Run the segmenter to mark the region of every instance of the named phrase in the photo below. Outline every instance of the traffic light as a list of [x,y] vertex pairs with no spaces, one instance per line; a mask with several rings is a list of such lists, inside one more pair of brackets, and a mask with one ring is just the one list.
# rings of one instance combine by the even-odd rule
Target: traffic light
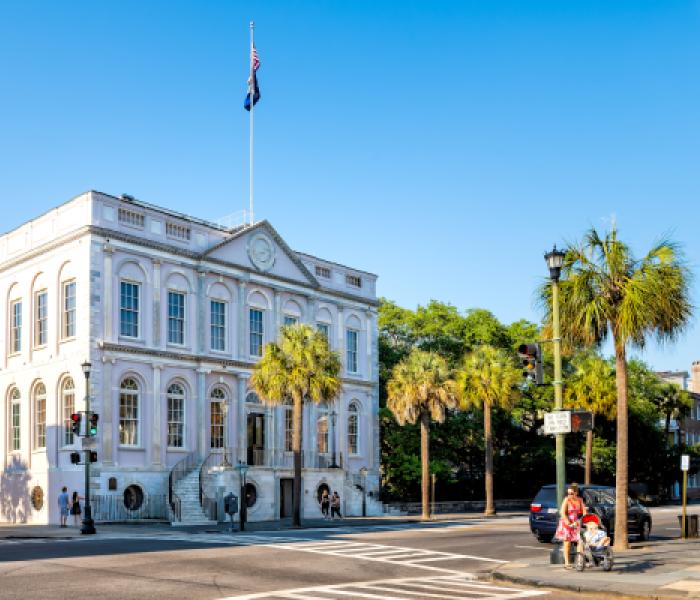
[[576,410],[571,412],[571,432],[587,432],[593,430],[594,420],[593,412]]
[[91,413],[89,419],[89,436],[93,437],[97,435],[97,428],[99,417],[99,415],[95,413]]
[[89,451],[89,462],[92,463],[96,463],[97,461],[97,452],[95,451]]
[[78,413],[71,414],[72,429],[72,433],[77,436],[80,436],[80,429],[82,414]]
[[538,385],[542,385],[544,382],[541,347],[539,343],[521,344],[518,348],[518,356],[522,359],[523,371],[523,376],[526,380],[531,381]]
[[71,452],[70,457],[71,463],[74,464],[79,464],[80,462],[80,453],[78,452]]

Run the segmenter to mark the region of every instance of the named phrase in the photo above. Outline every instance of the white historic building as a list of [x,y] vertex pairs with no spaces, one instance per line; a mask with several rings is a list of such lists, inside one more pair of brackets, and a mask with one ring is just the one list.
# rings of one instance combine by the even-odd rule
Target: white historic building
[[247,464],[248,520],[268,520],[291,514],[291,407],[266,407],[248,387],[251,369],[265,344],[276,339],[280,325],[299,321],[318,327],[343,359],[342,395],[329,406],[306,405],[304,417],[303,515],[320,516],[316,498],[323,485],[340,493],[347,514],[361,514],[364,487],[368,515],[382,509],[377,500],[379,462],[377,337],[375,275],[291,250],[267,221],[230,229],[138,201],[89,191],[0,237],[0,339],[5,340],[0,356],[0,445],[4,468],[0,481],[0,520],[37,523],[58,522],[57,495],[63,485],[84,495],[84,468],[70,463],[70,454],[81,448],[81,439],[71,434],[70,415],[85,408],[86,382],[80,363],[90,360],[89,392],[92,411],[98,413],[97,463],[92,466],[91,485],[95,518],[158,517],[187,522],[212,518],[223,494],[239,490],[238,462]]

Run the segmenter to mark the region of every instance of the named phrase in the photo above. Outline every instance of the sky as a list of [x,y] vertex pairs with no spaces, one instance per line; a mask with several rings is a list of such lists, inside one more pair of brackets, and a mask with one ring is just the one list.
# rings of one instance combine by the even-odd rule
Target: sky
[[[615,221],[622,237],[640,255],[664,235],[681,243],[694,273],[693,303],[700,304],[700,1],[500,1],[219,1],[143,0],[50,2],[3,0],[0,4],[0,229],[6,231],[88,189],[123,194],[202,218],[216,219],[248,207],[248,115],[243,109],[249,57],[249,22],[254,19],[261,97],[255,112],[255,217],[268,219],[294,249],[379,274],[378,293],[411,309],[434,298],[465,309],[485,307],[506,323],[522,318],[539,321],[533,291],[547,274],[542,252],[578,239],[590,227],[606,229]],[[678,342],[661,347],[651,342],[640,356],[656,369],[687,369],[700,355],[700,329],[696,317]]]

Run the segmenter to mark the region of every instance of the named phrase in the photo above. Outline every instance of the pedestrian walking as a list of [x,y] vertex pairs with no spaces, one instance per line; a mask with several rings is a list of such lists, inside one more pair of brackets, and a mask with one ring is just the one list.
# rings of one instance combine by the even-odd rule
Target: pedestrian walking
[[580,543],[580,518],[588,512],[582,498],[578,496],[578,485],[574,483],[567,489],[567,495],[562,504],[560,510],[560,520],[555,534],[555,538],[563,543],[563,551],[565,564],[565,568],[572,568],[570,561],[570,546],[572,542],[576,543]]
[[69,513],[69,505],[70,501],[69,496],[67,491],[67,487],[63,486],[62,490],[57,499],[60,512],[60,527],[67,527],[67,520]]
[[330,501],[331,515],[331,519],[335,519],[335,515],[342,519],[342,516],[340,510],[340,503],[341,499],[337,491],[334,491]]
[[324,520],[329,518],[330,498],[328,490],[324,488],[321,495],[320,502],[321,509]]
[[72,497],[71,505],[70,510],[70,514],[73,515],[74,521],[74,525],[78,526],[80,521],[81,509],[80,501],[83,498],[79,496],[77,491],[74,491]]

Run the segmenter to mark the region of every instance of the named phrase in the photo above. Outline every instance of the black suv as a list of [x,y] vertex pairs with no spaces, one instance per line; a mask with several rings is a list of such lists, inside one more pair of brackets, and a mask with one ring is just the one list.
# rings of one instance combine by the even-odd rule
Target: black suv
[[[540,542],[546,543],[551,542],[558,524],[558,509],[556,501],[556,485],[547,485],[542,487],[530,505],[529,520],[531,530]],[[579,491],[589,512],[597,514],[611,537],[614,536],[615,506],[615,489],[609,486],[589,485],[579,485]],[[652,524],[651,516],[647,508],[638,502],[628,497],[628,534],[639,536],[639,540],[648,540]]]

